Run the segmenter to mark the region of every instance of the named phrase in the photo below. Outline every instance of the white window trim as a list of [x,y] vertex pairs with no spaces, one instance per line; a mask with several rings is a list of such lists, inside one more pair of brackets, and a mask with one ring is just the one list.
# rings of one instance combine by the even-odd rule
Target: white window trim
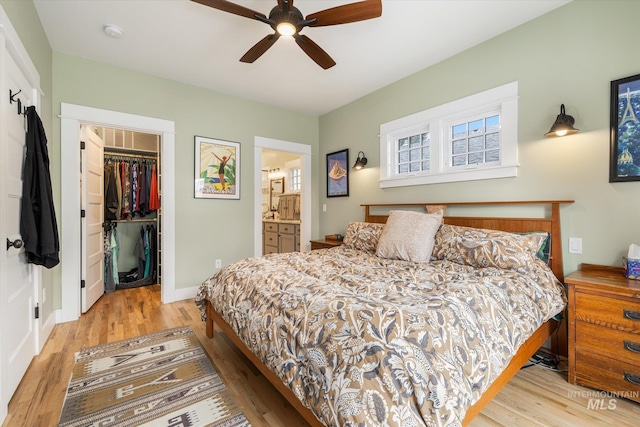
[[[518,82],[516,81],[392,121],[380,125],[380,188],[463,181],[512,177],[517,176],[518,160]],[[501,144],[500,161],[498,165],[491,164],[471,165],[464,168],[451,168],[448,139],[450,125],[454,122],[492,109],[500,110],[501,120]],[[430,134],[430,170],[426,172],[399,175],[395,173],[395,139],[408,133],[426,129]]]

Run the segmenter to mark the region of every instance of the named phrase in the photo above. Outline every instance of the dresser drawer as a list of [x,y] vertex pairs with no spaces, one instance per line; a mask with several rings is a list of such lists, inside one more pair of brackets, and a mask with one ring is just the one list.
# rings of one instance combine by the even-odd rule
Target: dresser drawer
[[640,334],[640,301],[630,301],[623,299],[617,299],[580,292],[575,292],[575,319],[629,332]]
[[264,231],[275,232],[277,233],[278,231],[278,224],[276,223],[265,222],[263,223],[264,229]]
[[278,253],[278,247],[276,246],[264,245],[263,252],[264,256],[265,255],[273,253]]
[[264,245],[275,246],[277,249],[278,243],[278,233],[265,231],[264,234]]
[[626,363],[607,357],[607,356],[578,349],[576,353],[576,383],[579,384],[619,394],[623,397],[640,402],[640,366]]
[[594,352],[608,354],[617,359],[623,361],[628,362],[640,367],[640,334],[636,334],[613,329],[583,322],[576,322],[575,330],[576,332],[576,346],[582,350],[590,353]]
[[295,234],[296,230],[296,225],[294,224],[282,224],[282,223],[278,225],[278,229],[279,233],[284,234]]

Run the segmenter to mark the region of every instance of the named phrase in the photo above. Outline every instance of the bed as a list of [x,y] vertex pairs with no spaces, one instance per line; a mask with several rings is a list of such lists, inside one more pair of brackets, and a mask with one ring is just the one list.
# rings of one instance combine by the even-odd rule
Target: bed
[[[529,358],[558,328],[558,316],[565,308],[560,230],[560,205],[573,201],[554,201],[446,203],[454,208],[534,204],[544,206],[541,218],[520,218],[437,215],[441,204],[364,205],[365,221],[349,223],[343,246],[302,253],[275,254],[241,260],[222,269],[201,285],[195,300],[207,323],[207,335],[211,337],[216,323],[312,426],[401,425],[466,426]],[[565,346],[557,335],[551,341],[556,350]],[[432,236],[433,243],[424,248],[425,236]],[[433,215],[414,211],[423,207]],[[373,213],[381,208],[390,212]]]

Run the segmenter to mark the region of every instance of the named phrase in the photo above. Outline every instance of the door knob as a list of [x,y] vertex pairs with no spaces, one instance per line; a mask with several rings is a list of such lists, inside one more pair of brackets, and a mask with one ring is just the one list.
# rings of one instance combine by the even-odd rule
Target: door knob
[[8,237],[7,240],[7,250],[12,247],[19,249],[23,246],[23,242],[21,239],[17,239],[13,241],[10,241]]

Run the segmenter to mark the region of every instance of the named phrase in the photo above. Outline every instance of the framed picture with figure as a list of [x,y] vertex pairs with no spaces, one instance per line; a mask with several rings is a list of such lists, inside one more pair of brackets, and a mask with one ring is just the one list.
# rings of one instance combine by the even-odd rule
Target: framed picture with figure
[[640,181],[640,74],[611,82],[610,131],[610,182]]
[[195,198],[240,199],[240,143],[198,136],[195,136]]

